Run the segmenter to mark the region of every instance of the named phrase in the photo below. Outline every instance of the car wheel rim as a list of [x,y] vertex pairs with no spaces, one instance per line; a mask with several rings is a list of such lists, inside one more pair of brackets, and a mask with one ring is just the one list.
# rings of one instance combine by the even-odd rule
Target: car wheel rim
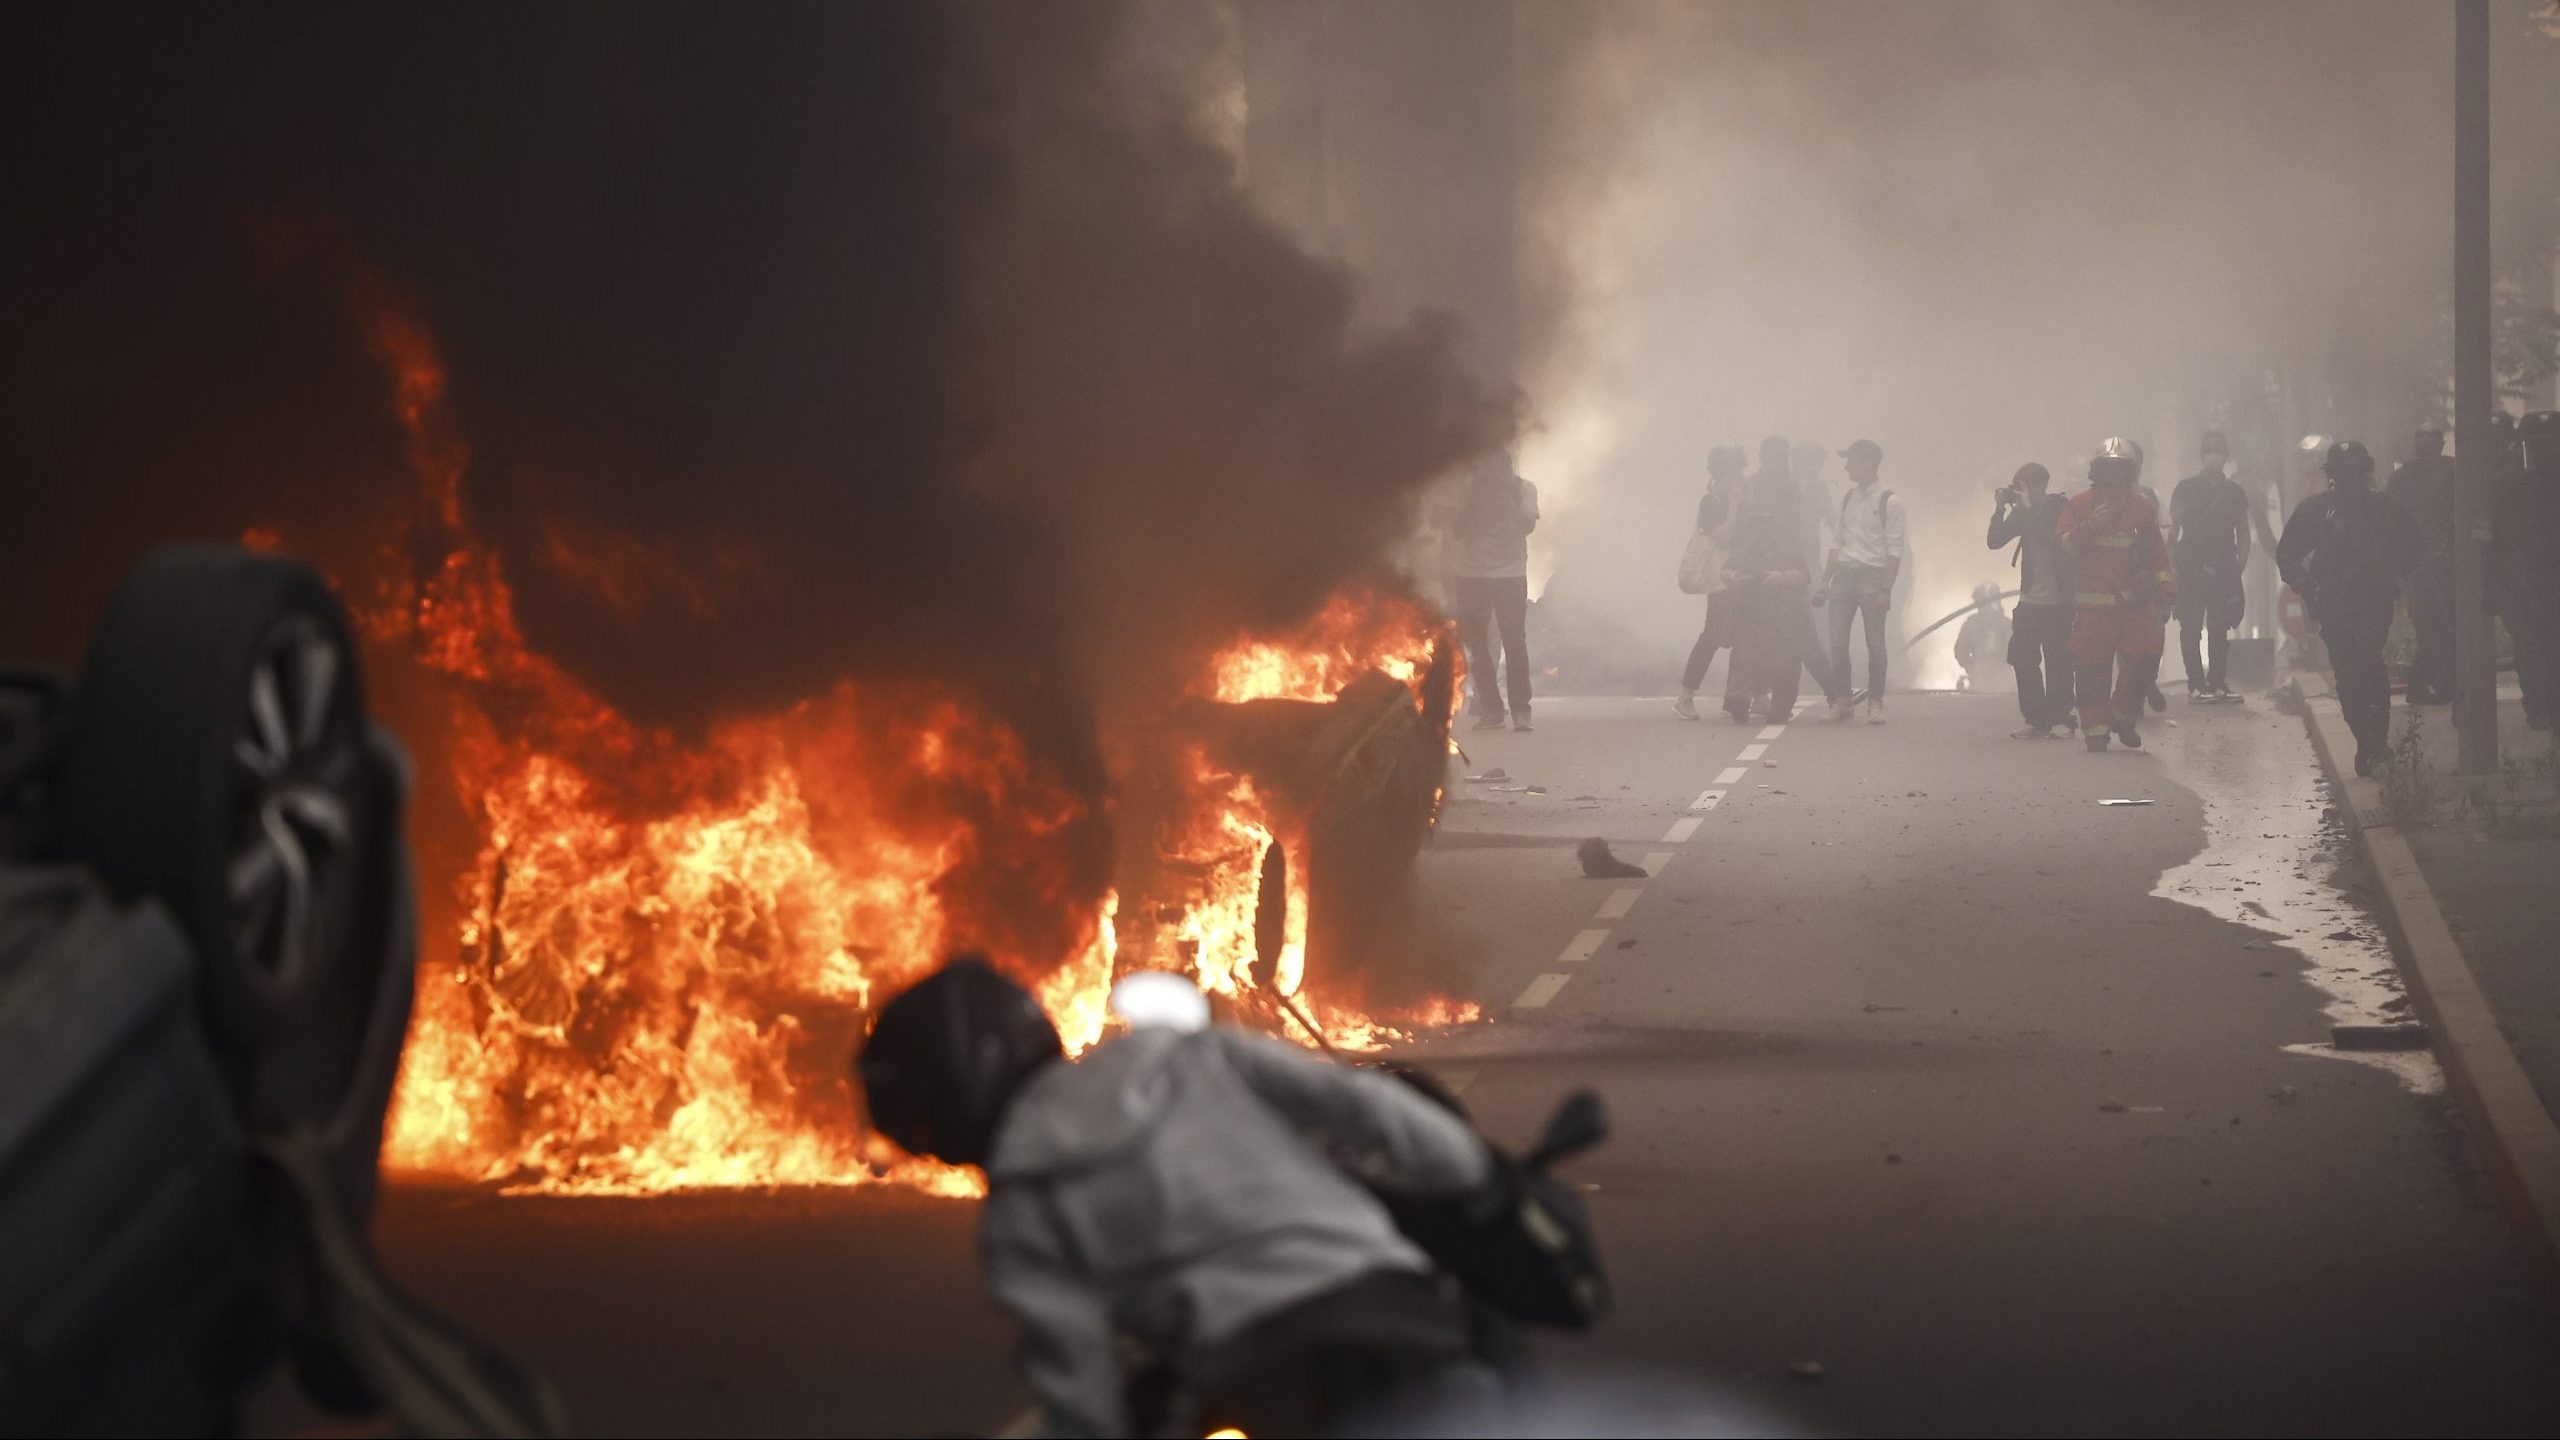
[[262,643],[244,695],[245,719],[233,751],[244,812],[226,878],[235,952],[250,980],[276,996],[297,991],[328,949],[330,926],[344,908],[339,902],[354,878],[350,855],[355,836],[353,787],[361,770],[353,738],[341,721],[349,667],[337,642],[307,617],[282,622]]

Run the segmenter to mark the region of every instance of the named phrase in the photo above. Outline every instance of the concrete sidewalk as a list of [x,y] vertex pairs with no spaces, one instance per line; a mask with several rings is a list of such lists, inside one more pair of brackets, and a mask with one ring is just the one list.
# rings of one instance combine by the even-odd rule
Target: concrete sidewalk
[[2350,775],[2343,763],[2353,745],[2323,674],[2295,676],[2325,757],[2355,822],[2398,933],[2402,963],[2425,1010],[2454,1090],[2465,1102],[2516,1214],[2560,1281],[2560,1066],[2560,845],[2560,755],[2552,733],[2529,729],[2512,679],[2499,691],[2500,770],[2494,775],[2462,776],[2456,767],[2457,740],[2448,708],[2393,705],[2391,767],[2371,781]]
[[2551,733],[2528,729],[2511,679],[2501,686],[2499,712],[2501,773],[2471,781],[2456,773],[2456,738],[2448,708],[2395,705],[2394,748],[2400,762],[2381,787],[2383,805],[2410,844],[2511,1045],[2548,1109],[2560,1116],[2560,914],[2560,756]]

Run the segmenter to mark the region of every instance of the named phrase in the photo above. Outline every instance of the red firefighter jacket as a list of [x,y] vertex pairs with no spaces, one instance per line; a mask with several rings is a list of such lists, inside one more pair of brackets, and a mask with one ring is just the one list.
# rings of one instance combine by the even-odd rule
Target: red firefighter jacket
[[2146,493],[2127,487],[2094,486],[2068,500],[2055,526],[2058,540],[2074,561],[2074,602],[2083,608],[2149,606],[2165,610],[2172,599],[2174,583],[2169,552],[2159,526],[2156,504]]

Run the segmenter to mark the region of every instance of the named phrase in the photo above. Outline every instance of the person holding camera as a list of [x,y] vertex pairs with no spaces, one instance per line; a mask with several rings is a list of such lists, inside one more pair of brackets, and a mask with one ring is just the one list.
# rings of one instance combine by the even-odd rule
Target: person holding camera
[[2020,595],[2012,620],[2007,658],[2014,671],[2023,726],[2011,735],[2018,739],[2060,738],[2076,727],[2074,668],[2068,649],[2074,612],[2070,559],[2058,543],[2055,526],[2065,502],[2051,492],[2048,468],[2031,461],[2018,469],[2010,483],[1998,491],[1986,538],[1987,549],[2015,544],[2011,563],[2020,570]]

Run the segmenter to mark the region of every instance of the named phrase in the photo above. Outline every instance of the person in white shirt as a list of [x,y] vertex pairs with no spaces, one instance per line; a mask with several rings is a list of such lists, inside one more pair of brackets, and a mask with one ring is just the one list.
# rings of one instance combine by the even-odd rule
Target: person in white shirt
[[1477,729],[1496,729],[1504,725],[1506,689],[1511,729],[1532,730],[1530,669],[1526,646],[1527,588],[1527,538],[1540,519],[1536,487],[1516,474],[1509,454],[1490,456],[1460,489],[1449,513],[1449,557],[1455,613],[1468,663],[1468,686]]
[[1894,586],[1908,552],[1907,521],[1901,500],[1880,484],[1881,447],[1871,440],[1860,440],[1840,452],[1853,485],[1840,504],[1834,544],[1825,574],[1825,592],[1830,620],[1828,654],[1835,671],[1831,720],[1842,723],[1855,717],[1852,658],[1848,649],[1852,620],[1863,616],[1868,663],[1866,688],[1869,724],[1883,724],[1887,663],[1886,618]]

